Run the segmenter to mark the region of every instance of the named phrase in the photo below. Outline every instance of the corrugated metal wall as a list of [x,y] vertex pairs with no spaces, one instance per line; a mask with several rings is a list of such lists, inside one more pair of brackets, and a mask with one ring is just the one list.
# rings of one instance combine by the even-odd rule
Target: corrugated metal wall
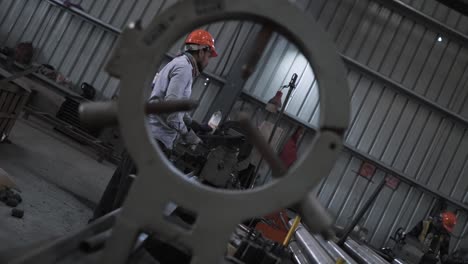
[[[84,82],[90,83],[96,88],[101,99],[110,98],[118,93],[118,80],[112,78],[102,69],[118,37],[116,33],[107,30],[91,23],[46,0],[0,0],[0,45],[12,47],[20,42],[31,41],[36,49],[35,60],[40,63],[48,63],[70,78],[76,86]],[[120,30],[130,22],[140,18],[145,26],[157,14],[177,1],[174,0],[160,0],[156,1],[144,0],[133,1],[115,0],[98,1],[88,0],[79,0],[71,2],[79,3],[88,14]],[[215,37],[217,41],[216,45],[221,56],[214,59],[206,70],[221,77],[229,71],[235,56],[241,48],[245,39],[251,35],[254,28],[251,23],[228,22],[211,24],[206,27]],[[212,80],[206,86],[204,81],[200,80],[195,84],[193,93],[195,98],[202,98],[203,105],[210,105],[222,87],[222,83]],[[200,107],[195,114],[196,118],[202,119],[208,110]],[[173,56],[178,53],[181,46],[180,42],[175,44],[170,52]],[[228,56],[232,47],[234,56]]]
[[[462,45],[436,32],[373,1],[357,0],[313,0],[303,5],[327,31],[329,35],[336,43],[340,53],[386,76],[430,100],[464,117],[468,117],[468,106],[466,102],[468,91],[465,87],[468,63],[467,49]],[[438,111],[400,93],[393,88],[372,80],[359,71],[349,69],[348,76],[352,96],[351,123],[346,135],[347,144],[365,153],[428,186],[463,203],[467,202],[468,174],[467,166],[468,148],[468,137],[465,124],[448,119]],[[309,66],[297,49],[281,37],[275,36],[264,55],[261,62],[267,62],[246,85],[245,92],[264,101],[272,97],[280,85],[287,83],[292,73],[298,73],[300,78],[298,87],[287,109],[288,114],[316,127],[318,115],[317,83]],[[395,192],[386,187],[382,192],[362,223],[370,231],[369,238],[372,244],[379,247],[387,243],[391,234],[400,226],[409,229],[428,214],[435,201],[433,197],[405,184],[401,184]],[[337,224],[344,225],[350,221],[385,174],[378,170],[372,183],[356,174],[363,161],[344,151],[331,174],[317,190],[320,199],[337,218]],[[466,18],[432,1],[410,1],[412,5],[465,33],[468,31]],[[459,213],[459,222],[454,233],[458,235],[467,231],[467,213]],[[453,238],[451,247],[468,246],[466,242]]]
[[[439,32],[435,32],[373,1],[363,0],[303,0],[294,2],[316,18],[336,43],[341,53],[402,84],[409,89],[464,117],[468,117],[467,91],[465,84],[467,79],[468,55],[462,44],[451,40]],[[439,112],[369,78],[357,70],[350,70],[348,75],[352,96],[352,121],[346,137],[347,143],[415,179],[459,201],[466,202],[467,176],[468,138],[465,125],[449,120]],[[44,0],[0,0],[0,44],[12,46],[19,41],[32,41],[38,50],[36,58],[39,62],[52,64],[76,83],[91,82],[106,99],[117,93],[118,81],[111,78],[101,69],[118,35],[87,22]],[[246,83],[245,92],[264,101],[270,98],[281,84],[287,83],[292,73],[299,73],[299,84],[287,109],[288,113],[313,126],[317,121],[319,109],[317,87],[313,71],[295,47],[279,36],[275,36],[268,46],[257,73]],[[370,232],[369,238],[373,245],[381,246],[388,242],[389,236],[400,226],[409,228],[426,215],[435,201],[432,197],[406,184],[400,184],[397,190],[384,189],[362,223]],[[356,175],[362,160],[344,151],[332,173],[316,190],[320,199],[337,218],[337,224],[343,225],[350,221],[384,175],[379,169],[372,183]],[[84,0],[78,1],[89,14],[117,28],[121,28],[128,22],[142,17],[145,25],[152,16],[176,1],[134,1],[114,0],[98,1]],[[252,30],[252,25],[245,23],[240,29],[238,22],[212,24],[209,29],[216,37],[221,56],[210,65],[209,72],[222,76],[229,72],[230,64],[241,49],[238,45],[225,69],[225,62],[238,29],[242,30],[237,43],[242,43]],[[411,1],[405,2],[468,35],[468,19],[432,1]],[[205,86],[202,78],[195,83],[193,95],[208,107],[216,97],[223,84],[213,80]],[[244,101],[236,103],[236,108],[251,112],[258,124],[264,119],[275,119],[260,108]],[[455,234],[467,232],[466,213],[461,213]],[[289,134],[293,131],[294,125],[285,121],[280,126]],[[466,242],[453,239],[452,247],[466,246]],[[195,113],[195,117],[201,119],[208,110],[203,108]],[[308,134],[302,140],[304,145],[311,140],[312,135]]]

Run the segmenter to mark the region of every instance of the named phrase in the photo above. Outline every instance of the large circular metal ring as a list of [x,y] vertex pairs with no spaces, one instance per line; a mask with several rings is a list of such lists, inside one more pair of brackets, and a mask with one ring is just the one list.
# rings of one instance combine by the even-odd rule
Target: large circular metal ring
[[[203,263],[213,263],[213,254],[221,254],[223,247],[221,239],[227,240],[229,233],[235,225],[244,219],[265,214],[299,201],[317,184],[320,179],[329,173],[338,155],[342,141],[342,132],[347,128],[349,116],[348,88],[343,65],[333,45],[312,18],[296,8],[285,0],[186,0],[177,3],[155,18],[145,30],[134,28],[125,30],[121,39],[118,55],[109,67],[112,74],[120,77],[121,82],[119,102],[119,120],[125,143],[139,170],[138,177],[131,190],[123,208],[122,215],[116,226],[113,239],[107,248],[106,261],[118,262],[119,258],[129,253],[135,234],[144,227],[155,229],[160,236],[170,237],[177,233],[178,242],[190,248],[195,257],[192,262]],[[320,127],[313,143],[292,169],[281,179],[256,189],[245,191],[232,191],[220,190],[189,182],[163,157],[162,153],[151,138],[146,125],[143,104],[146,94],[144,90],[150,86],[158,65],[163,59],[165,53],[178,39],[191,30],[202,25],[223,20],[241,20],[272,24],[276,30],[284,35],[295,44],[309,61],[317,78],[320,98]],[[166,222],[161,213],[167,202],[174,202],[197,213],[197,221],[190,232],[181,231]],[[200,242],[202,235],[211,237],[202,241],[213,241],[213,245],[207,246]],[[133,234],[131,238],[122,238],[127,233]]]

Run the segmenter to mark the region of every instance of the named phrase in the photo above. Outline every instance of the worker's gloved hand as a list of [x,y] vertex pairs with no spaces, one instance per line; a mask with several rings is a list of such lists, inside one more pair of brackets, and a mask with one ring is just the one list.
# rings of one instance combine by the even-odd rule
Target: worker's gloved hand
[[192,121],[189,126],[195,133],[200,134],[204,134],[209,133],[213,130],[212,129],[209,125],[205,123],[201,124],[195,121]]
[[208,133],[212,132],[213,131],[212,127],[205,123],[203,124],[201,124],[200,127],[201,132]]
[[424,254],[422,258],[420,263],[435,264],[436,264],[440,261],[439,260],[436,255],[436,254],[429,252],[425,254]]
[[192,145],[197,145],[201,143],[202,141],[191,128],[186,134],[182,135],[182,139],[185,144]]

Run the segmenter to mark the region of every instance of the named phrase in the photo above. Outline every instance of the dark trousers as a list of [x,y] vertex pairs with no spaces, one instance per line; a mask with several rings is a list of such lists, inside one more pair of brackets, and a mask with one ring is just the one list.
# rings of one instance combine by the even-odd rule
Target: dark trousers
[[[103,194],[103,195],[97,207],[95,208],[93,217],[90,221],[94,220],[121,207],[127,195],[133,180],[129,175],[137,173],[137,169],[135,164],[128,153],[124,151],[121,162],[115,171]],[[153,237],[150,237],[145,243],[146,250],[161,264],[170,264],[174,263],[183,264],[190,263],[190,256],[187,254],[167,244],[160,241]],[[192,215],[187,215],[178,208],[175,212],[183,219],[192,224],[195,220]],[[161,143],[157,142],[167,157],[169,157],[172,152]]]
[[436,264],[440,261],[439,260],[435,254],[431,253],[426,253],[422,258],[420,262],[418,263],[423,264]]
[[[133,179],[130,175],[133,174],[137,174],[137,169],[135,164],[128,153],[125,150],[122,154],[122,159],[120,163],[114,172],[111,179],[108,184],[102,196],[100,201],[94,211],[92,219],[89,221],[92,221],[109,213],[121,207],[127,195],[132,183]],[[157,141],[164,153],[168,156],[170,155],[170,150],[167,149],[161,142]]]

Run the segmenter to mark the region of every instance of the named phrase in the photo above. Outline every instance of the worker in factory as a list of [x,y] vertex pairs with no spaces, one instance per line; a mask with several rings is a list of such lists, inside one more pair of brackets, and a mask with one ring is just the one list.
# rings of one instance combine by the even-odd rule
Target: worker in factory
[[442,212],[442,213],[427,220],[420,221],[407,235],[408,237],[412,237],[421,243],[424,254],[420,262],[425,264],[438,263],[439,259],[442,263],[446,263],[449,255],[449,248],[450,236],[457,222],[457,217],[453,212],[447,211]]
[[[210,58],[218,56],[214,46],[214,40],[210,33],[204,30],[199,29],[194,31],[188,35],[185,41],[185,51],[182,55],[177,57],[164,67],[158,74],[154,81],[150,100],[157,101],[165,101],[172,100],[189,99],[191,95],[193,79],[197,77],[208,65]],[[149,116],[149,123],[153,135],[163,149],[169,152],[173,147],[175,140],[179,137],[185,142],[189,144],[197,144],[201,141],[191,127],[195,127],[199,128],[186,113],[174,113],[164,117],[153,115]]]
[[[201,29],[197,29],[190,33],[185,40],[184,52],[175,58],[161,69],[154,79],[151,92],[150,101],[163,101],[189,99],[191,95],[193,80],[208,66],[210,59],[217,56],[213,36],[208,32]],[[201,141],[195,132],[201,130],[205,132],[210,129],[208,125],[201,125],[192,120],[187,113],[174,113],[167,115],[149,115],[148,120],[150,129],[154,138],[164,153],[169,156],[176,141],[191,145],[199,144]],[[94,212],[92,221],[120,207],[123,203],[131,184],[132,180],[128,175],[136,174],[137,168],[128,153],[124,152],[122,156],[122,160],[113,175],[99,203]]]

